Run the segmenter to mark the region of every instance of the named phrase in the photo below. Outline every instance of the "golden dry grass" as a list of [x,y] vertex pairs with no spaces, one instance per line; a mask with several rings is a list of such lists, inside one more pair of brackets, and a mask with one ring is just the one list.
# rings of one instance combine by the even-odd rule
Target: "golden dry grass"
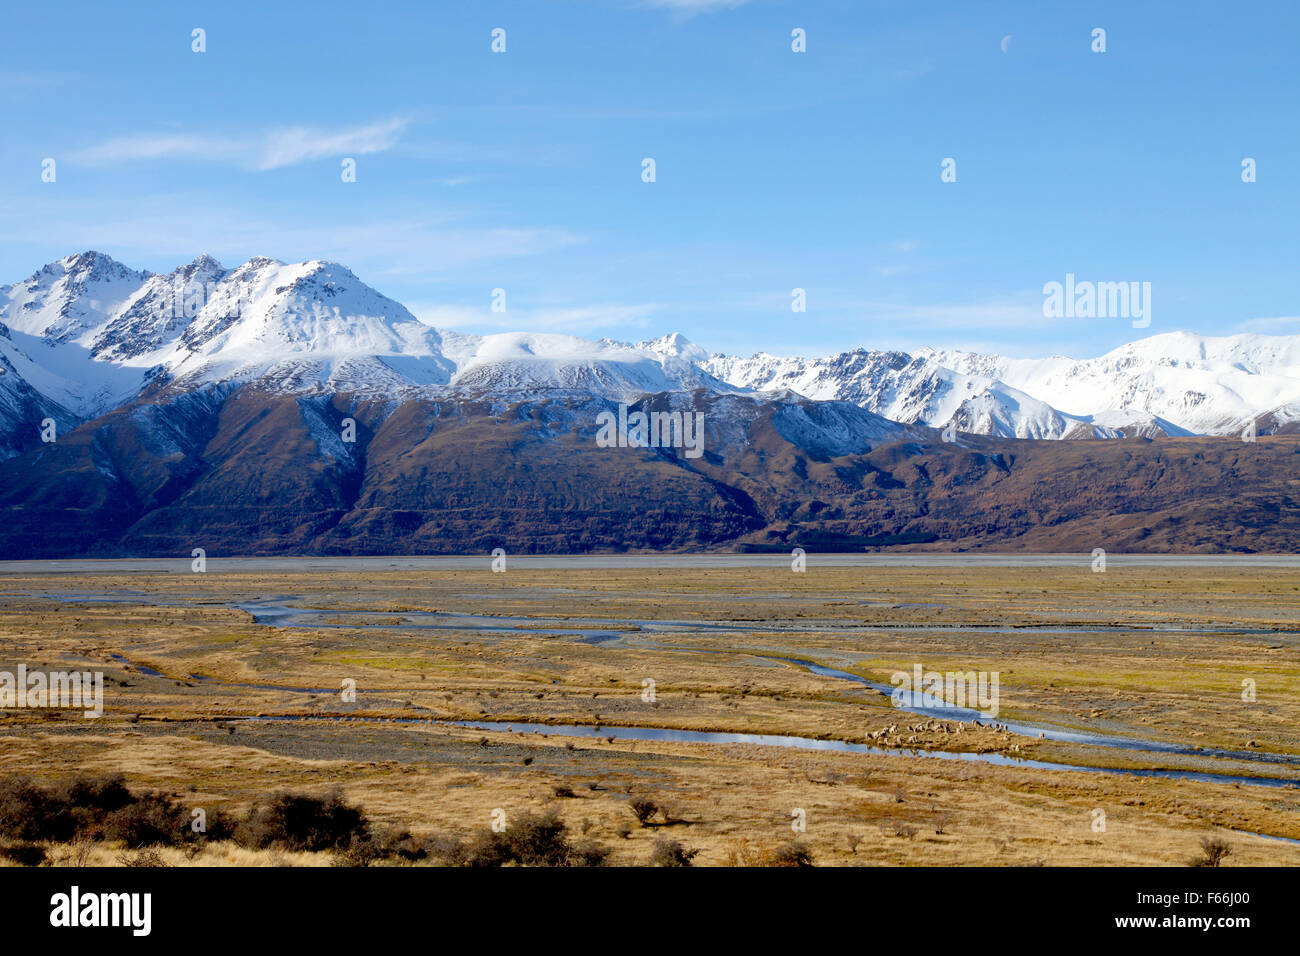
[[[792,838],[792,810],[806,811],[806,841],[820,864],[1184,864],[1208,831],[1228,832],[1233,864],[1300,863],[1300,846],[1228,831],[1255,831],[1300,839],[1300,791],[977,764],[926,758],[499,733],[429,723],[227,722],[250,715],[506,720],[777,733],[860,741],[884,727],[920,721],[891,709],[886,698],[780,660],[784,656],[818,661],[886,683],[891,671],[926,668],[1000,671],[1002,716],[1213,747],[1300,754],[1300,578],[1286,570],[1116,568],[1097,576],[1081,568],[812,568],[804,575],[765,569],[372,573],[362,574],[7,576],[0,578],[1,662],[102,669],[111,683],[105,719],[15,710],[0,718],[0,768],[51,780],[75,772],[124,772],[132,785],[172,790],[198,805],[241,809],[267,790],[341,788],[379,821],[419,832],[473,832],[499,807],[510,813],[555,803],[573,829],[615,848],[614,863],[643,863],[660,831],[702,851],[696,863],[721,864]],[[967,726],[963,735],[899,732],[930,749],[1009,752],[1066,763],[1210,769],[1300,777],[1295,770],[1057,743]],[[230,604],[285,595],[301,606],[328,609],[341,628],[264,626]],[[520,617],[517,631],[411,628],[400,619],[409,610]],[[627,808],[632,793],[667,801],[685,822],[640,829]],[[132,604],[54,601],[42,592],[121,592],[143,592]],[[187,863],[261,865],[265,856],[222,845]],[[1264,628],[1268,633],[1174,633],[1146,628],[1167,624]],[[619,637],[593,646],[564,629],[585,625]],[[656,632],[636,621],[735,622]],[[1123,629],[1037,634],[1032,628],[1122,625]],[[336,690],[348,678],[362,691],[356,703],[344,703]],[[1241,681],[1255,680],[1257,701],[1241,701]],[[655,680],[656,702],[641,699],[645,679]],[[164,672],[152,678],[111,655]],[[114,865],[115,851],[100,847],[94,861]],[[1093,832],[1095,810],[1106,812],[1106,832]],[[380,620],[348,614],[382,610]]]

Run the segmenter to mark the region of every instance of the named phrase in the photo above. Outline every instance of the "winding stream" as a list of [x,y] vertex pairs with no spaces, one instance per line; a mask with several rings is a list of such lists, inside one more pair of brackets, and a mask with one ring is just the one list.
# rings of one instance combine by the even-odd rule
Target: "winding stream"
[[353,717],[338,715],[314,715],[310,716],[250,716],[229,718],[233,721],[253,723],[309,722],[438,725],[497,732],[535,734],[594,739],[690,743],[714,745],[743,744],[883,756],[927,758],[1033,769],[1096,773],[1113,773],[1132,776],[1281,788],[1300,786],[1300,782],[1270,777],[1238,776],[1208,772],[1160,769],[1113,768],[1057,763],[1007,755],[880,747],[837,740],[785,735],[698,731],[631,726],[593,726],[528,722],[442,720],[430,718],[409,718]]
[[[533,634],[553,632],[577,636],[582,643],[597,645],[640,634],[727,631],[775,633],[808,630],[865,633],[881,629],[880,625],[798,626],[775,626],[759,622],[712,622],[582,619],[584,625],[622,626],[622,631],[575,625],[572,620],[422,611],[332,611],[275,604],[245,603],[237,606],[253,616],[256,623],[276,627],[302,627],[354,629],[358,627],[379,627],[484,631]],[[1046,723],[998,720],[999,726],[1026,737],[1134,751],[1174,755],[1230,759],[1280,766],[1300,766],[1300,755],[1204,748],[1145,738],[1070,729]],[[1272,633],[1266,629],[1156,625],[1143,628],[1115,625],[1008,628],[955,625],[947,629],[1035,634],[1150,630],[1159,632],[1254,634]],[[690,648],[667,648],[647,641],[638,641],[643,648],[701,654],[750,656],[786,662],[819,676],[848,681],[890,697],[895,688],[852,673],[804,659],[762,655],[751,651]],[[902,712],[943,720],[995,722],[971,708],[895,705]],[[339,622],[341,617],[380,618],[389,623],[363,624]],[[628,624],[635,625],[637,631],[627,631]]]
[[[279,628],[362,629],[417,629],[539,635],[556,632],[595,646],[634,636],[641,647],[687,653],[739,655],[787,663],[819,676],[840,680],[889,696],[895,688],[853,673],[800,658],[771,656],[754,651],[667,647],[643,640],[643,635],[709,632],[826,632],[863,634],[893,627],[955,631],[1043,634],[1097,633],[1142,630],[1191,633],[1268,634],[1268,629],[1211,626],[1151,625],[1143,627],[1106,625],[1012,627],[967,625],[789,624],[744,621],[724,622],[580,619],[530,617],[430,611],[349,610],[293,607],[279,602],[275,601],[246,602],[232,605],[250,614],[256,623]],[[1007,755],[887,748],[844,741],[785,735],[709,732],[631,726],[619,727],[488,721],[446,721],[418,718],[357,718],[323,715],[306,717],[244,717],[235,719],[254,721],[299,720],[392,722],[448,725],[495,731],[514,731],[576,737],[714,744],[749,744],[852,753],[931,758],[1007,766],[1273,787],[1298,786],[1296,781],[1269,777],[1245,776],[1190,770],[1115,768],[1049,762]],[[1136,752],[1257,762],[1280,767],[1300,766],[1300,756],[1196,747],[1143,738],[1076,730],[1041,723],[999,720],[996,724],[1022,736]],[[975,709],[903,705],[898,710],[930,719],[988,722]],[[191,680],[228,686],[313,695],[333,694],[336,689],[232,682],[191,674]],[[67,600],[125,602],[136,596],[86,594],[68,595]],[[149,676],[168,676],[114,654],[113,659]],[[146,594],[138,594],[141,603],[159,603]]]

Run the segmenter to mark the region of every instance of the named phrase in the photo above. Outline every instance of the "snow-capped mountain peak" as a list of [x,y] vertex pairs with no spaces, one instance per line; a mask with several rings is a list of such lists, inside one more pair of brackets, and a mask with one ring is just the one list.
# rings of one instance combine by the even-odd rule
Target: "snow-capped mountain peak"
[[643,341],[636,348],[669,358],[700,364],[706,363],[710,357],[707,351],[690,341],[681,332],[674,332],[653,340]]
[[679,332],[635,344],[537,332],[476,335],[437,330],[418,321],[405,306],[373,289],[341,263],[324,260],[290,263],[258,255],[230,270],[206,253],[164,275],[131,269],[93,250],[59,259],[0,292],[0,361],[14,406],[27,415],[43,400],[67,418],[97,415],[158,384],[184,391],[220,384],[253,382],[272,391],[354,392],[375,395],[453,392],[511,397],[574,391],[622,401],[662,392],[752,395],[766,401],[847,402],[885,419],[1007,438],[1037,439],[1232,433],[1251,421],[1260,429],[1300,429],[1300,336],[1237,335],[1217,338],[1176,331],[1135,341],[1096,358],[1017,359],[958,350],[918,349],[914,353],[858,348],[822,358],[784,358],[761,352],[745,357],[709,353]]
[[133,271],[107,255],[94,251],[68,256],[47,265],[22,282],[0,287],[0,320],[14,330],[59,341],[74,341],[94,332],[127,301],[149,277],[150,273]]

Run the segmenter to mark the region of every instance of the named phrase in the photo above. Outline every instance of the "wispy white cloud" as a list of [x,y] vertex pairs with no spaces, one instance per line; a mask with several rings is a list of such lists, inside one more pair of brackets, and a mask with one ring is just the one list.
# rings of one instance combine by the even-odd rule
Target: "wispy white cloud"
[[1252,333],[1279,334],[1300,332],[1300,315],[1294,316],[1260,317],[1244,321],[1237,326],[1237,331]]
[[247,148],[226,138],[177,135],[153,135],[116,138],[74,153],[73,160],[96,165],[135,161],[178,158],[214,161],[219,160],[232,160],[247,152]]
[[492,312],[486,300],[482,306],[407,304],[412,314],[427,324],[441,328],[475,328],[519,331],[561,332],[575,334],[618,328],[646,328],[659,308],[655,303],[603,303],[580,306],[556,306],[533,309],[510,308],[507,312]]
[[[470,212],[451,210],[413,215],[376,213],[361,220],[336,221],[326,211],[307,217],[285,214],[178,193],[153,195],[145,199],[108,197],[95,201],[41,201],[39,215],[23,202],[0,202],[0,244],[68,251],[96,247],[131,265],[168,270],[205,251],[230,266],[254,255],[268,255],[288,262],[323,258],[342,262],[373,282],[439,283],[463,280],[467,269],[498,273],[510,262],[576,248],[588,242],[585,235],[568,230],[538,226],[495,226],[476,224]],[[487,279],[498,285],[505,281],[488,274]]]
[[750,2],[750,0],[641,0],[641,5],[671,10],[680,15],[691,16],[716,10],[738,7]]
[[[904,302],[861,298],[832,293],[823,294],[811,287],[807,292],[807,311],[819,315],[823,324],[860,326],[865,322],[881,327],[900,326],[913,330],[985,330],[1042,327],[1062,321],[1043,318],[1042,295],[1022,293],[993,297],[970,303]],[[736,308],[761,310],[766,313],[790,312],[791,291],[782,289],[737,298],[730,304]]]
[[235,137],[213,133],[148,135],[115,138],[74,153],[72,159],[88,164],[101,165],[125,162],[173,159],[231,163],[259,170],[270,170],[327,157],[365,155],[385,151],[395,146],[409,123],[400,117],[363,126],[332,130],[304,127],[279,128],[255,137]]
[[363,127],[329,132],[300,127],[274,131],[267,137],[257,169],[272,169],[326,157],[371,154],[388,150],[396,144],[403,129],[408,125],[405,119],[393,119]]
[[863,311],[867,317],[878,320],[904,322],[914,327],[946,330],[961,329],[973,330],[1010,329],[1042,326],[1051,321],[1043,317],[1041,296],[1035,301],[1003,299],[974,304],[928,304],[906,305],[883,303],[866,303]]

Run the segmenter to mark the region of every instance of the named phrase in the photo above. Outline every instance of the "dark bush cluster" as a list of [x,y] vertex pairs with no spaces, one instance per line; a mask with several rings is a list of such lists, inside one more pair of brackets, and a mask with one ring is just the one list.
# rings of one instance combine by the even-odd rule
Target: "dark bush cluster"
[[155,792],[139,794],[120,809],[108,815],[104,822],[103,837],[109,840],[118,840],[131,849],[162,845],[173,846],[206,840],[222,840],[231,838],[234,831],[234,822],[221,811],[206,811],[206,830],[200,834],[191,828],[194,821],[189,808],[179,803],[173,796]]
[[23,841],[6,845],[0,845],[0,859],[6,859],[20,866],[38,866],[45,862],[47,857],[46,850],[40,844]]
[[116,841],[133,850],[149,847],[193,845],[205,840],[228,840],[235,835],[235,821],[219,810],[206,810],[203,832],[195,832],[191,808],[172,795],[151,791],[133,793],[119,776],[79,777],[59,787],[43,787],[24,777],[11,776],[0,779],[0,837],[10,842],[0,853],[16,861],[15,853],[32,854],[22,846],[37,840],[64,844],[75,840]]
[[206,833],[193,832],[191,811],[174,796],[156,792],[131,793],[120,777],[80,778],[61,788],[45,788],[23,778],[9,777],[0,782],[0,857],[25,865],[41,865],[47,854],[39,842],[114,841],[126,847],[118,859],[125,866],[163,865],[153,847],[187,846],[188,851],[199,852],[202,839],[233,840],[248,848],[334,853],[340,866],[366,866],[388,860],[415,862],[429,858],[456,866],[604,866],[611,851],[590,839],[573,839],[556,811],[520,814],[501,834],[486,829],[468,840],[445,836],[414,838],[409,832],[373,827],[360,807],[347,803],[338,791],[319,796],[285,792],[273,793],[257,803],[238,821],[217,810],[207,812]]
[[429,854],[422,841],[417,840],[406,831],[367,829],[364,834],[354,836],[346,847],[339,849],[336,866],[368,866],[388,859],[398,859],[408,862],[416,862],[427,858]]
[[39,786],[23,777],[7,777],[0,781],[0,836],[22,841],[43,840],[66,842],[82,832],[94,832],[101,828],[106,817],[130,801],[131,796],[119,779],[80,780],[61,790],[53,790]]
[[253,807],[246,819],[238,827],[236,837],[243,845],[257,849],[273,847],[283,850],[317,852],[331,850],[346,850],[354,843],[371,842],[368,822],[361,808],[347,804],[337,791],[321,797],[279,792]]
[[[124,866],[165,866],[157,847],[180,847],[192,858],[202,853],[204,841],[233,840],[247,848],[333,854],[337,866],[368,866],[383,862],[409,863],[427,860],[451,866],[478,867],[522,866],[582,867],[607,865],[612,849],[586,836],[591,822],[585,819],[580,833],[570,831],[556,809],[516,814],[501,832],[486,828],[466,838],[445,834],[415,837],[408,831],[372,825],[361,807],[347,803],[337,790],[323,795],[277,792],[260,799],[238,820],[218,810],[207,810],[204,832],[194,832],[191,808],[178,796],[154,791],[131,792],[120,777],[81,777],[59,787],[40,786],[22,777],[0,778],[0,859],[35,867],[49,859],[45,843],[74,843],[85,850],[100,840],[122,845],[117,861]],[[813,858],[803,843],[792,843],[770,851],[734,854],[740,865],[810,866]],[[648,861],[651,866],[688,867],[699,852],[665,836],[656,840]],[[654,800],[638,796],[628,802],[634,817],[645,827],[658,813],[671,825],[676,815]],[[624,838],[632,828],[625,823],[614,831]]]
[[[0,781],[0,836],[15,840],[65,842],[75,839],[119,840],[131,848],[153,845],[175,845],[204,837],[192,831],[190,811],[169,795],[153,792],[133,794],[119,777],[81,777],[59,788],[46,788],[20,777],[8,777]],[[229,823],[221,813],[209,814],[207,836],[217,840],[229,836]]]
[[488,867],[512,864],[531,866],[603,866],[611,851],[592,840],[571,841],[565,824],[554,810],[539,814],[524,813],[509,823],[503,832],[484,830],[467,841],[445,836],[431,838],[425,843],[429,854],[445,864],[455,866]]

